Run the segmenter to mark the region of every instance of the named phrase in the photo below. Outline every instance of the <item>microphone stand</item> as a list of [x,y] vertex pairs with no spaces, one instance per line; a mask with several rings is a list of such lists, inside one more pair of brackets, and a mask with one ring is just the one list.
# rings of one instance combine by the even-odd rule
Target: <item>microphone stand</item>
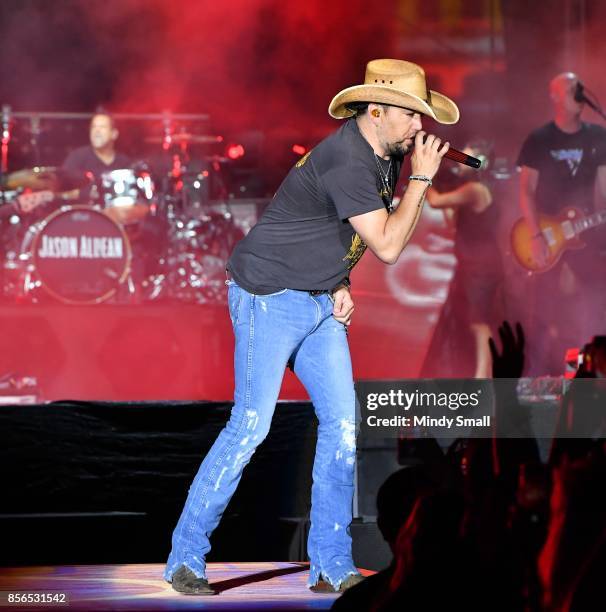
[[0,183],[3,177],[8,171],[8,157],[9,143],[11,139],[11,107],[8,105],[2,105],[2,128],[1,145],[0,168]]
[[3,205],[6,201],[6,196],[3,188],[4,184],[4,177],[8,172],[8,158],[9,144],[11,137],[11,107],[8,105],[2,105],[1,117],[0,164],[0,201]]
[[603,109],[596,104],[586,98],[584,100],[596,113],[600,115],[602,119],[606,120],[606,114]]
[[582,94],[582,101],[585,103],[593,110],[598,114],[599,114],[602,119],[606,120],[606,114],[602,108]]
[[41,161],[39,140],[41,133],[40,118],[37,116],[32,116],[30,119],[30,143],[32,150],[34,154],[35,166],[40,166]]
[[580,82],[577,82],[576,89],[574,94],[574,98],[576,102],[581,103],[585,103],[593,110],[600,115],[602,119],[606,120],[606,114],[602,108],[595,102],[591,100],[586,96],[584,92],[585,88]]

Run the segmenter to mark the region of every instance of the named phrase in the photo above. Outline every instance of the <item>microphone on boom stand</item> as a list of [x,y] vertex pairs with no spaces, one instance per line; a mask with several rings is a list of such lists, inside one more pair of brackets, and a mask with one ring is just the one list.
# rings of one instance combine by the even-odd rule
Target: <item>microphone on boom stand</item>
[[590,99],[585,95],[585,87],[579,80],[576,85],[574,96],[574,100],[579,103],[585,103],[596,112],[603,118],[606,119],[606,115],[599,105]]

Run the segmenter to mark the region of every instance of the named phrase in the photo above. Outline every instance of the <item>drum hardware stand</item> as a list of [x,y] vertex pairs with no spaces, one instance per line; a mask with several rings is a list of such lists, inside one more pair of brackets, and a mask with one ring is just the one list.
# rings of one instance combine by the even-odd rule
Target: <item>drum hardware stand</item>
[[131,302],[132,303],[136,303],[137,294],[131,271],[129,269],[128,275],[126,280],[126,284],[128,292],[128,296]]
[[[168,116],[173,121],[186,122],[209,121],[209,114],[181,114],[183,113],[172,114],[166,113],[112,113],[112,117],[118,121],[146,121],[161,122]],[[38,112],[12,112],[11,116],[17,119],[29,119],[33,116],[37,116],[41,119],[58,120],[84,120],[89,121],[96,113],[77,113],[49,112],[42,111]]]
[[172,116],[170,111],[164,111],[162,115],[163,133],[162,149],[167,152],[168,152],[172,144],[173,124]]
[[152,301],[157,299],[161,295],[165,288],[164,285],[166,278],[166,274],[155,274],[150,276],[141,284],[146,288],[152,288],[149,292],[146,297],[148,301]]
[[1,141],[0,162],[0,203],[2,204],[6,203],[6,198],[4,190],[2,188],[4,181],[4,175],[6,175],[8,171],[8,158],[9,144],[11,137],[11,129],[12,119],[11,107],[8,105],[2,105],[1,122]]
[[2,128],[1,147],[0,170],[0,183],[2,182],[2,178],[8,171],[8,157],[9,145],[11,138],[12,116],[12,111],[10,105],[2,105]]
[[35,165],[40,167],[40,154],[39,139],[41,132],[40,121],[40,117],[36,115],[32,115],[30,118],[30,142],[34,155]]
[[[172,114],[168,111],[164,111],[162,120],[163,130],[162,149],[167,159],[167,164],[170,169],[170,176],[164,176],[163,192],[166,194],[173,192],[175,184],[180,180],[182,172],[181,160],[179,154],[172,154],[174,126]],[[174,208],[174,198],[169,198],[168,206],[169,210],[169,218]]]
[[[35,290],[38,284],[34,279],[33,275],[35,271],[34,266],[29,262],[26,267],[26,271],[24,276],[22,289],[24,298],[30,296],[31,292]],[[31,298],[35,300],[34,296]]]

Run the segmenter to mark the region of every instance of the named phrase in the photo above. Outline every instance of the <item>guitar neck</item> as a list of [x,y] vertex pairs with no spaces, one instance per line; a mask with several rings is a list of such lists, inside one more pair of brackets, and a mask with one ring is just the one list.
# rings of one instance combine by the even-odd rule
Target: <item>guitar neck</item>
[[606,223],[606,210],[602,211],[599,211],[585,217],[578,219],[573,222],[574,230],[577,234]]

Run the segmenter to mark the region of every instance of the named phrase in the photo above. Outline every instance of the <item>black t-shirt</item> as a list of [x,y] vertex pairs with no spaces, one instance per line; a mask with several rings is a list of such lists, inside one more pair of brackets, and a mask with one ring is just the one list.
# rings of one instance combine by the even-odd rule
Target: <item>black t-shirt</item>
[[81,174],[91,173],[96,177],[100,177],[103,173],[118,169],[129,168],[131,163],[128,157],[122,153],[116,152],[114,160],[111,164],[104,163],[95,153],[92,147],[89,145],[81,147],[70,152],[63,163],[63,168],[74,175]]
[[[401,160],[384,161],[375,156],[373,149],[360,133],[356,121],[352,119],[306,154],[290,171],[259,221],[245,238],[236,246],[227,266],[235,281],[247,291],[257,294],[268,294],[287,288],[301,290],[331,290],[344,279],[363,254],[366,247],[349,222],[347,218],[390,206],[392,193],[401,168]],[[383,175],[389,170],[391,191],[385,189]]]
[[581,129],[572,135],[560,130],[553,121],[530,134],[523,145],[517,161],[518,166],[527,166],[539,171],[536,200],[539,213],[555,214],[565,207],[576,207],[588,214],[594,211],[593,197],[595,180],[598,166],[606,165],[606,129],[594,124],[583,123]]

